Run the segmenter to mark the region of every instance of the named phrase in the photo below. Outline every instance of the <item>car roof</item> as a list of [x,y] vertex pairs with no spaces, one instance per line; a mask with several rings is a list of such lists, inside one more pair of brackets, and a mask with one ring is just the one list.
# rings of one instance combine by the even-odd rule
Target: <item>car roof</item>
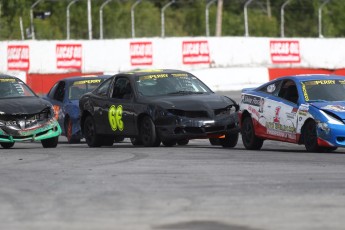
[[11,78],[15,79],[20,80],[20,79],[14,76],[9,75],[5,74],[0,74],[0,78]]
[[334,79],[345,80],[345,76],[336,75],[330,74],[302,74],[300,75],[294,75],[282,77],[275,79],[276,80],[292,79],[296,81],[300,81],[315,80],[323,80]]
[[190,74],[189,72],[181,70],[171,69],[145,69],[141,70],[136,70],[124,72],[119,73],[114,76],[121,75],[126,75],[135,77],[138,76],[143,76],[151,74],[153,75],[156,74],[163,74],[180,73],[185,73]]
[[80,80],[95,79],[101,78],[102,79],[106,79],[112,76],[110,75],[88,75],[84,76],[80,76],[70,77],[59,80],[59,81],[72,82]]

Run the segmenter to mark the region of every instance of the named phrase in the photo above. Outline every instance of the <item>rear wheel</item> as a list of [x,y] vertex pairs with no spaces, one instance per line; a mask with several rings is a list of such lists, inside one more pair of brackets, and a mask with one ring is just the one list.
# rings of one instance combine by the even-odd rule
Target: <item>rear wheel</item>
[[155,125],[152,120],[149,116],[146,116],[142,119],[140,128],[141,138],[142,142],[145,147],[156,147],[160,145],[160,139],[157,135]]
[[225,138],[218,139],[220,140],[220,143],[223,147],[232,148],[236,146],[238,142],[239,134],[240,133],[236,133],[234,134],[227,134],[226,133]]
[[4,143],[0,143],[0,144],[4,149],[8,149],[14,146],[14,142],[2,142]]
[[252,118],[248,116],[246,117],[245,117],[242,123],[241,131],[243,144],[244,144],[245,148],[249,150],[260,150],[263,144],[263,139],[258,138],[255,134],[254,126],[252,122]]
[[87,143],[89,147],[100,147],[102,143],[102,139],[101,136],[96,134],[96,129],[94,120],[91,116],[87,116],[84,123],[84,134],[86,142]]
[[72,125],[72,120],[70,118],[66,118],[65,122],[64,126],[65,124],[65,134],[67,138],[69,144],[70,143],[80,143],[80,138],[73,136],[72,131],[73,123]]
[[55,137],[47,139],[41,140],[41,143],[44,148],[56,148],[58,143],[58,136]]

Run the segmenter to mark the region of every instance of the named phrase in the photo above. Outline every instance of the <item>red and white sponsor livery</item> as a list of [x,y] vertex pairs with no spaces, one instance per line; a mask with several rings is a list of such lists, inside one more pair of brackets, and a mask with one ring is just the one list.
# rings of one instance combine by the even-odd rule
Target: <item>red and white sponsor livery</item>
[[8,70],[13,70],[28,71],[30,67],[29,50],[29,46],[27,45],[8,45],[7,48],[7,62]]
[[82,66],[82,45],[80,44],[57,44],[56,47],[56,65],[58,69],[74,69],[81,70]]

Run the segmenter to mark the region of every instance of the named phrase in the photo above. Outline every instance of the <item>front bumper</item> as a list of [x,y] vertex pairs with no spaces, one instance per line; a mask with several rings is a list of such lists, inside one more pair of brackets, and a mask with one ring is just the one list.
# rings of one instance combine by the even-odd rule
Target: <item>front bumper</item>
[[58,123],[55,119],[51,119],[46,122],[42,124],[40,124],[32,128],[24,129],[18,129],[18,127],[14,127],[10,126],[0,127],[0,142],[5,142],[9,143],[27,141],[40,141],[46,139],[52,138],[60,135],[61,133],[61,129]]
[[213,138],[217,138],[222,136],[226,134],[238,133],[240,131],[238,123],[238,114],[231,114],[231,115],[218,118],[212,120],[210,119],[201,119],[181,117],[173,117],[165,120],[163,119],[156,121],[156,129],[159,136],[163,139],[174,139],[178,140],[183,139],[196,139]]

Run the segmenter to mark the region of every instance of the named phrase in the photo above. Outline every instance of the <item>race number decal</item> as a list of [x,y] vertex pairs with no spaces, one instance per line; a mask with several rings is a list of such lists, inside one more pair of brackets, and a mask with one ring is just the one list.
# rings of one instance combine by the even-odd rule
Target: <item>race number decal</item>
[[123,110],[122,105],[117,106],[113,105],[109,108],[108,116],[109,122],[111,127],[113,131],[117,131],[115,130],[119,129],[119,131],[123,131],[124,128],[124,124],[122,120],[122,116]]

